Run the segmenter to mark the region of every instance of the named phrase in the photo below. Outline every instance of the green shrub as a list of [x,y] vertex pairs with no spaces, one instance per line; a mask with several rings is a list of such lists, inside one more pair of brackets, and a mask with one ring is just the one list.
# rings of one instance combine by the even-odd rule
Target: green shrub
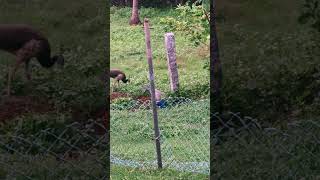
[[303,10],[301,14],[298,19],[301,24],[309,24],[311,27],[320,32],[320,1],[318,0],[305,0],[303,6]]
[[177,17],[171,17],[161,18],[160,21],[161,25],[162,24],[165,31],[180,31],[184,32],[188,35],[190,39],[196,46],[205,43],[205,44],[209,42],[209,38],[210,33],[209,22],[208,18],[210,18],[209,15],[201,5],[197,5],[193,4],[191,6],[185,5],[184,6],[180,5],[175,9],[180,13]]

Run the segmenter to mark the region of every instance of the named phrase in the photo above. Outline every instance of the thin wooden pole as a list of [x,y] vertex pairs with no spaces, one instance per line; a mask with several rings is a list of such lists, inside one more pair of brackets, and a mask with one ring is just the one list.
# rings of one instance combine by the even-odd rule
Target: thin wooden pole
[[149,21],[148,19],[144,19],[144,30],[145,34],[146,50],[147,59],[149,67],[149,76],[150,84],[151,98],[153,109],[154,130],[155,132],[155,140],[157,156],[158,168],[162,168],[161,150],[160,143],[160,131],[158,125],[157,104],[156,106],[155,93],[154,75],[153,71],[152,54],[150,36]]

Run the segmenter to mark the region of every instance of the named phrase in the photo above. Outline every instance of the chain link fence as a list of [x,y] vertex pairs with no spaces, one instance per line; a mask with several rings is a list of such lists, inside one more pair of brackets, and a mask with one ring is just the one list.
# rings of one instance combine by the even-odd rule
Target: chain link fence
[[212,146],[213,156],[211,167],[211,176],[216,179],[320,179],[320,161],[318,157],[320,156],[320,125],[319,120],[306,120],[292,121],[288,122],[284,121],[280,127],[271,127],[265,122],[257,120],[253,118],[242,116],[238,113],[234,113],[230,112],[223,115],[213,114],[215,127],[210,131],[214,142]]
[[91,120],[83,122],[69,122],[70,117],[60,114],[53,113],[49,115],[33,115],[18,118],[0,125],[0,179],[8,180],[19,179],[73,179],[108,179],[107,166],[107,139],[105,122],[103,119],[97,120]]
[[[159,125],[161,136],[161,148],[163,167],[186,172],[194,172],[198,173],[209,174],[209,151],[210,147],[209,136],[209,100],[192,101],[191,99],[177,98],[167,98],[157,103],[158,107],[158,113]],[[137,168],[157,169],[156,152],[154,138],[154,134],[151,104],[150,100],[137,100],[119,99],[111,104],[111,124],[110,128],[111,144],[111,163]]]

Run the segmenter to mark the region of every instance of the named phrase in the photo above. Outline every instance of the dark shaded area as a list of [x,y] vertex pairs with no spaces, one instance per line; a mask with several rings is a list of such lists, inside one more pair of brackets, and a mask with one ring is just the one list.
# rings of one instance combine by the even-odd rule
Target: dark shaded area
[[28,96],[10,96],[12,97],[1,100],[0,105],[0,110],[1,108],[0,115],[0,122],[4,122],[20,116],[24,115],[28,113],[44,113],[49,112],[53,110],[53,106],[50,104],[44,99],[37,98]]

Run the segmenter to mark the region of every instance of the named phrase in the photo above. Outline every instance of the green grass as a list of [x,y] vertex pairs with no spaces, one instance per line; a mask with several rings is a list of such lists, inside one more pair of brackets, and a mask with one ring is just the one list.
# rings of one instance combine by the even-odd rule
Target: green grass
[[[79,124],[72,124],[68,116],[61,114],[59,116],[54,113],[50,114],[23,116],[1,126],[0,131],[0,180],[6,177],[9,179],[17,178],[18,179],[25,179],[29,177],[36,179],[63,179],[67,177],[83,177],[91,179],[106,177],[107,166],[106,168],[106,142],[101,136],[97,136],[93,133],[92,124],[86,121],[87,127],[85,128]],[[71,152],[78,156],[69,158],[67,154]]]
[[[104,35],[106,24],[106,8],[103,1],[99,1],[92,3],[88,1],[74,1],[67,4],[63,1],[46,1],[41,2],[36,0],[23,2],[3,0],[0,9],[2,13],[0,19],[2,23],[20,23],[29,24],[40,30],[48,37],[52,50],[52,54],[58,54],[59,48],[64,47],[65,65],[64,70],[54,67],[48,70],[41,67],[36,60],[31,61],[32,73],[32,80],[29,87],[26,84],[23,71],[23,65],[20,67],[12,86],[13,95],[17,96],[21,96],[25,95],[43,97],[54,103],[58,107],[62,108],[62,110],[68,109],[72,105],[80,103],[92,106],[95,101],[102,103],[105,89],[102,84],[97,80],[97,76],[101,74],[105,68],[106,64],[104,49],[105,42]],[[7,78],[8,66],[12,66],[15,61],[15,57],[5,52],[1,52],[0,57],[0,90],[4,89],[7,83]]]
[[[142,95],[140,89],[144,84],[148,83],[148,67],[145,50],[145,39],[142,26],[130,27],[128,23],[128,20],[130,16],[130,8],[121,8],[111,7],[111,31],[110,35],[111,55],[110,64],[111,68],[117,68],[123,70],[132,81],[127,85],[123,85],[119,90],[134,95]],[[209,72],[203,68],[208,59],[209,52],[208,47],[194,47],[192,43],[187,37],[187,35],[181,32],[175,32],[177,60],[181,93],[185,96],[193,98],[199,98],[208,97],[209,87]],[[141,8],[140,13],[141,21],[145,17],[149,18],[151,26],[151,45],[152,49],[156,88],[168,94],[170,92],[165,49],[164,44],[164,37],[165,31],[159,23],[161,17],[170,16],[175,16],[175,11],[171,9],[163,9]]]
[[292,118],[296,119],[320,115],[317,110],[319,104],[317,97],[318,85],[317,76],[320,67],[318,61],[320,54],[319,35],[309,28],[298,23],[298,18],[300,13],[302,1],[269,1],[243,0],[235,2],[236,1],[227,1],[217,2],[217,33],[219,41],[220,56],[223,70],[223,87],[222,91],[223,101],[226,111],[240,112],[244,115],[252,116],[262,121],[267,121],[275,124],[287,119]]
[[[278,1],[274,0],[269,1],[245,0],[235,1],[230,0],[217,2],[217,33],[224,77],[223,98],[226,111],[239,112],[244,116],[250,116],[257,119],[262,124],[279,128],[278,132],[268,133],[259,131],[254,133],[245,133],[235,138],[230,138],[222,144],[213,147],[215,161],[212,162],[213,178],[218,179],[318,179],[320,173],[318,169],[319,143],[318,139],[319,135],[319,104],[317,96],[318,88],[319,57],[319,34],[298,23],[298,17],[301,11],[303,1],[291,0]],[[295,127],[288,127],[288,123],[296,121],[302,123]],[[305,119],[313,119],[315,123],[307,123]],[[249,84],[254,85],[251,89]]]
[[[208,130],[209,108],[209,101],[204,101],[189,105],[185,105],[180,107],[168,108],[158,110],[159,120],[159,124],[162,135],[162,149],[163,161],[167,162],[169,158],[174,156],[174,160],[178,162],[208,162],[209,156],[209,134]],[[131,97],[145,94],[140,90],[144,85],[148,83],[148,67],[145,50],[145,38],[142,26],[130,27],[128,23],[131,11],[131,8],[123,8],[111,7],[111,38],[110,43],[111,49],[110,66],[124,71],[131,81],[129,84],[121,84],[120,88],[114,90],[121,92],[129,93]],[[154,161],[155,155],[155,150],[153,138],[153,125],[151,117],[150,110],[145,110],[141,106],[140,109],[134,111],[128,110],[111,110],[111,153],[115,156],[124,160],[133,160],[141,163]],[[179,76],[180,88],[179,92],[174,96],[181,96],[193,99],[208,99],[209,87],[209,71],[204,68],[209,59],[209,50],[207,46],[195,47],[186,34],[182,32],[174,32],[176,43],[176,51]],[[140,19],[149,18],[151,26],[151,45],[152,49],[156,88],[163,92],[168,96],[172,95],[169,88],[169,82],[164,41],[164,36],[165,32],[160,22],[160,18],[168,16],[176,16],[176,12],[172,9],[142,8],[140,10]],[[111,172],[111,177],[115,179],[146,179],[174,179],[183,179],[187,178],[194,179],[199,179],[208,178],[208,175],[195,174],[190,176],[190,173],[176,172],[171,170],[155,171],[157,170],[146,170],[127,168],[114,165]],[[122,101],[113,101],[114,104],[119,103],[125,107],[130,106],[131,99]],[[148,169],[152,167],[145,167]]]
[[320,154],[319,144],[318,140],[320,127],[317,119],[314,120],[297,123],[289,127],[288,130],[281,130],[265,132],[245,133],[237,138],[231,138],[226,142],[213,148],[215,161],[211,164],[214,172],[213,177],[220,179],[235,179],[233,178],[242,179],[298,179],[302,178],[311,179],[318,179],[320,173],[319,168],[320,162],[318,158],[317,158]]
[[[175,160],[179,162],[208,162],[209,156],[209,126],[208,122],[209,116],[209,101],[205,101],[201,102],[197,102],[189,105],[182,105],[178,107],[169,108],[158,110],[159,125],[162,135],[164,136],[162,140],[163,146],[162,148],[163,158],[166,159],[174,157]],[[112,145],[111,150],[112,154],[120,158],[141,161],[153,161],[155,156],[154,143],[152,139],[154,137],[152,115],[150,110],[143,110],[142,109],[132,112],[124,110],[120,111],[111,111],[112,115],[111,120],[111,143]]]
[[[12,84],[13,96],[34,96],[54,105],[53,112],[40,114],[25,114],[8,121],[6,125],[0,125],[1,138],[0,161],[0,179],[9,178],[26,179],[26,174],[35,179],[61,179],[69,177],[83,178],[84,174],[80,169],[90,173],[93,167],[92,176],[103,177],[106,173],[106,167],[96,162],[105,151],[102,147],[95,150],[97,154],[66,162],[60,162],[55,159],[56,153],[60,155],[70,148],[69,142],[73,144],[82,150],[86,151],[85,143],[91,148],[98,138],[87,132],[88,128],[78,129],[80,126],[70,131],[65,131],[72,121],[72,117],[70,111],[74,105],[80,106],[85,113],[89,112],[105,103],[105,89],[103,83],[96,78],[106,69],[105,46],[106,42],[105,35],[107,22],[105,1],[96,1],[92,2],[87,0],[73,1],[54,0],[42,1],[35,0],[23,1],[0,0],[1,22],[13,24],[18,23],[29,24],[40,30],[46,35],[51,45],[52,54],[59,53],[59,48],[64,47],[65,67],[61,69],[54,67],[48,70],[41,67],[36,59],[31,61],[32,73],[32,79],[28,87],[24,77],[24,64],[20,67]],[[0,52],[0,92],[4,89],[7,83],[8,66],[13,66],[16,57],[4,52]],[[13,154],[8,154],[4,146],[13,147],[17,152]],[[47,130],[52,135],[43,135]],[[82,134],[73,134],[80,131]],[[36,146],[43,145],[42,149]],[[87,142],[86,138],[92,139]],[[35,144],[30,145],[28,141]]]
[[[172,173],[177,167],[171,165],[170,162],[181,163],[197,163],[208,162],[209,158],[209,126],[208,122],[209,116],[209,105],[208,101],[203,101],[192,104],[158,110],[159,124],[162,136],[161,141],[161,146],[162,160],[165,164],[166,171],[156,173],[149,170],[155,167],[151,164],[156,158],[154,141],[152,139],[154,136],[151,110],[138,110],[131,112],[126,110],[116,111],[112,111],[111,124],[111,154],[116,157],[125,160],[133,161],[137,162],[147,170],[136,169],[132,169],[133,173],[122,173],[128,176],[147,177],[154,178],[179,177],[183,178],[187,171]],[[204,172],[208,170],[200,165],[191,169]],[[111,175],[117,177],[117,170],[111,169]],[[198,173],[194,177],[208,177]],[[193,179],[192,175],[189,179]]]
[[[0,179],[15,179],[19,180],[32,179],[36,180],[47,179],[63,179],[67,177],[77,178],[81,178],[85,177],[88,179],[92,179],[101,178],[105,176],[106,167],[102,166],[97,166],[96,160],[96,156],[89,156],[81,160],[80,164],[78,160],[70,160],[66,162],[59,161],[53,156],[48,155],[48,156],[39,155],[37,156],[25,156],[8,154],[0,151],[1,164],[0,165]],[[2,164],[3,160],[11,163],[6,165]],[[89,174],[85,176],[84,174]],[[36,168],[29,168],[34,167]]]
[[172,170],[167,169],[159,170],[147,170],[131,168],[120,166],[113,165],[112,167],[111,165],[111,172],[112,172],[111,176],[111,180],[124,180],[128,179],[129,180],[148,179],[152,180],[153,179],[161,180],[170,179],[179,179],[183,180],[186,179],[195,180],[208,179],[208,175],[190,173],[180,172]]

